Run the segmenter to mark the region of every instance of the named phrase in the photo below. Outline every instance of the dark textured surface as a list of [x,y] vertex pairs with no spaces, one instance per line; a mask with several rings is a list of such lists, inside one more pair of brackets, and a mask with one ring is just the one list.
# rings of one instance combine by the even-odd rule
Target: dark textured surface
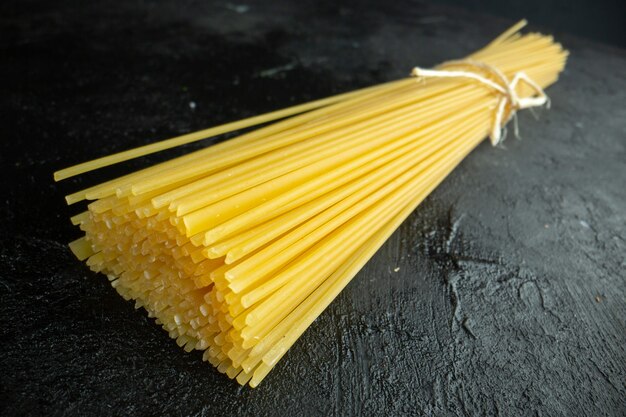
[[515,19],[524,16],[536,24],[544,24],[555,30],[569,31],[588,38],[624,48],[626,44],[626,26],[624,22],[626,11],[622,0],[526,0],[522,1],[510,0],[429,0],[434,2],[460,6],[472,11]]
[[[626,53],[557,33],[573,56],[560,82],[549,90],[554,109],[535,121],[530,114],[520,115],[523,141],[509,139],[504,150],[481,145],[408,220],[301,339],[258,389],[241,388],[204,363],[198,353],[186,354],[140,311],[121,299],[102,276],[91,273],[72,257],[65,244],[79,235],[67,219],[79,209],[64,207],[63,194],[147,163],[140,160],[57,185],[51,182],[52,171],[93,157],[271,109],[403,76],[414,63],[426,66],[463,55],[483,45],[511,23],[402,1],[338,6],[333,2],[290,4],[281,0],[270,5],[192,2],[67,2],[25,2],[0,6],[0,138],[1,179],[0,272],[0,393],[2,415],[252,415],[298,416],[355,415],[446,415],[613,416],[626,414],[626,225]],[[148,158],[153,162],[186,151],[190,147]]]

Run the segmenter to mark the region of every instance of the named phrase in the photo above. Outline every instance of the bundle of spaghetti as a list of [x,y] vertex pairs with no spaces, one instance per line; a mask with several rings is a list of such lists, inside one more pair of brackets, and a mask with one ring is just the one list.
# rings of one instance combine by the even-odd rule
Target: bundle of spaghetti
[[[501,127],[520,107],[516,100],[533,99],[557,79],[565,64],[567,52],[549,36],[519,33],[523,21],[468,58],[443,65],[418,78],[412,77],[320,100],[124,152],[56,172],[58,180],[107,165],[218,134],[264,123],[275,122],[223,142],[67,196],[68,204],[91,199],[88,210],[71,218],[86,235],[70,244],[71,250],[93,270],[106,274],[118,293],[146,310],[185,351],[204,350],[203,358],[243,385],[257,386],[287,351],[427,195],[488,135],[499,135]],[[510,83],[522,71],[525,75],[520,82]]]

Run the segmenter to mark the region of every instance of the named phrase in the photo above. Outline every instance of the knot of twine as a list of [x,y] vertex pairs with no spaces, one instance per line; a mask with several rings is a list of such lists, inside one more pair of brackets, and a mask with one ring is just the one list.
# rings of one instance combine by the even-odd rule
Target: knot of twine
[[[506,138],[506,131],[504,125],[513,117],[515,136],[519,139],[519,131],[516,114],[517,110],[543,106],[550,107],[550,100],[541,87],[532,80],[523,72],[517,72],[510,81],[502,72],[495,67],[482,62],[467,60],[457,60],[443,63],[436,69],[425,69],[418,67],[413,68],[411,75],[418,78],[468,78],[477,81],[486,86],[497,91],[500,95],[495,110],[495,116],[490,135],[490,139],[493,146],[500,144]],[[520,98],[517,93],[516,88],[522,81],[532,88],[536,94],[532,96]],[[467,70],[446,70],[445,67],[465,67]],[[488,78],[490,75],[493,79]]]

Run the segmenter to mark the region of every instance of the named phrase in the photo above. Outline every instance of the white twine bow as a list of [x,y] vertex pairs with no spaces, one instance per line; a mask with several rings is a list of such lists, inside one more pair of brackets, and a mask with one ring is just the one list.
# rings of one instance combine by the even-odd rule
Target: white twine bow
[[[519,138],[519,131],[516,114],[517,110],[542,106],[550,107],[550,100],[541,87],[523,72],[517,72],[511,81],[498,69],[490,65],[480,62],[469,60],[458,60],[456,61],[449,61],[440,65],[439,68],[452,67],[470,67],[474,70],[454,70],[413,68],[411,75],[418,78],[468,78],[479,82],[495,90],[500,93],[490,136],[491,144],[495,146],[501,143],[506,137],[504,126],[513,116],[515,136]],[[535,91],[536,96],[520,98],[515,89],[522,80]],[[498,81],[497,82],[482,75],[485,71]],[[502,134],[503,129],[505,134]]]

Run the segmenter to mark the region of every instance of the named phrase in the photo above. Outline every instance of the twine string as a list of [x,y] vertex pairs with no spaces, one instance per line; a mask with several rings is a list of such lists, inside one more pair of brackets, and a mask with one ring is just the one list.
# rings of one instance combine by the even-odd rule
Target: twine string
[[[516,114],[518,110],[543,106],[550,107],[550,101],[543,89],[522,71],[516,73],[510,81],[499,69],[486,63],[470,60],[456,60],[443,63],[436,69],[426,69],[418,67],[413,68],[411,75],[419,79],[432,78],[466,78],[474,80],[498,92],[499,96],[495,109],[495,113],[490,136],[491,143],[495,146],[503,142],[506,136],[505,124],[513,117],[515,137],[519,138],[519,128]],[[535,94],[528,97],[519,97],[516,88],[522,81],[533,89]],[[464,67],[467,69],[445,69],[451,67]]]

